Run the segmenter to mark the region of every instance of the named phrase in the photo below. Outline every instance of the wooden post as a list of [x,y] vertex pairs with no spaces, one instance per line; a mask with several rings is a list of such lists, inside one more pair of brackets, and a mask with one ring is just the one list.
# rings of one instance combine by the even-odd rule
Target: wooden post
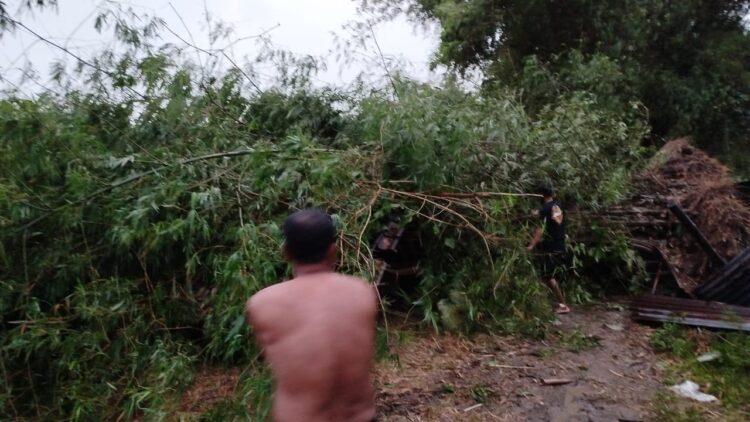
[[712,259],[716,262],[720,263],[722,266],[726,264],[726,260],[717,252],[691,219],[679,205],[675,204],[670,204],[668,208],[686,228],[690,234],[694,237],[709,256]]

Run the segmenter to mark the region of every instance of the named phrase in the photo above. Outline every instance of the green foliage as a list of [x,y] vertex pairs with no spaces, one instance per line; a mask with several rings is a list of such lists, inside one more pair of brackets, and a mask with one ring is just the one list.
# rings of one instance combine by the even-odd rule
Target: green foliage
[[207,412],[197,416],[196,420],[208,422],[233,421],[266,421],[270,414],[270,398],[272,390],[272,380],[270,371],[266,368],[260,368],[250,365],[241,375],[234,395],[220,402]]
[[[628,235],[620,229],[607,226],[605,222],[593,222],[582,219],[572,219],[571,227],[574,232],[581,233],[568,245],[568,250],[572,257],[572,269],[579,277],[587,283],[587,293],[591,294],[596,292],[611,293],[638,293],[642,288],[645,281],[649,279],[643,260],[639,254],[631,248]],[[577,281],[573,280],[569,288],[574,289]]]
[[[379,229],[382,220],[395,213],[413,223],[423,244],[422,278],[410,300],[429,327],[467,332],[487,329],[536,336],[546,335],[551,306],[524,246],[536,223],[526,216],[539,203],[522,195],[541,181],[551,181],[563,198],[587,213],[619,199],[627,192],[627,175],[644,153],[638,146],[648,131],[642,109],[604,98],[608,92],[595,90],[601,81],[622,79],[608,59],[569,57],[581,70],[566,75],[544,74],[552,85],[562,86],[577,78],[576,87],[527,109],[523,96],[543,98],[543,92],[490,90],[484,95],[467,92],[451,79],[436,87],[397,79],[398,98],[383,94],[382,90],[346,92],[312,89],[302,79],[314,64],[302,61],[304,70],[280,69],[286,83],[262,93],[248,93],[242,71],[210,75],[183,59],[179,51],[150,49],[159,21],[144,19],[140,27],[129,27],[118,14],[103,15],[100,26],[113,25],[127,47],[121,55],[106,51],[89,71],[78,70],[91,84],[84,90],[30,100],[10,97],[0,100],[0,321],[1,419],[166,420],[199,364],[249,365],[236,395],[204,416],[209,420],[266,418],[271,386],[268,370],[257,368],[258,351],[243,318],[246,298],[290,274],[280,258],[282,220],[293,210],[314,205],[334,214],[340,225],[340,270],[370,278],[375,272],[365,241]],[[632,264],[630,252],[617,233],[601,230],[594,242],[579,243],[574,250],[580,266],[587,259]],[[457,191],[500,193],[459,203],[440,194]],[[589,227],[572,223],[569,234],[574,238]],[[67,77],[64,69],[58,69],[62,87]]]
[[599,345],[599,338],[593,335],[589,335],[582,332],[577,326],[572,332],[560,332],[560,343],[568,350],[575,353],[579,353],[585,350],[594,348]]
[[694,345],[686,336],[687,332],[685,329],[675,324],[668,323],[658,330],[653,333],[649,339],[651,346],[656,350],[662,352],[669,352],[680,358],[690,358],[694,353]]
[[398,364],[400,363],[400,357],[397,350],[402,346],[408,344],[412,338],[409,332],[398,329],[379,327],[378,326],[376,336],[376,342],[375,359],[379,361],[386,360],[390,360]]
[[[236,90],[217,88],[230,98],[220,112],[205,96],[172,97],[167,108],[145,107],[141,115],[131,115],[128,106],[74,93],[62,102],[10,100],[2,102],[2,199],[2,269],[0,277],[4,292],[0,301],[4,326],[0,349],[7,373],[5,378],[12,405],[3,407],[9,417],[34,414],[45,418],[65,415],[76,420],[167,416],[164,405],[190,383],[192,368],[196,361],[245,362],[257,355],[243,317],[244,301],[257,290],[278,280],[287,271],[279,259],[281,240],[279,222],[293,208],[315,205],[337,204],[345,209],[342,194],[357,204],[352,182],[362,164],[357,151],[328,151],[306,138],[288,137],[273,143],[256,139],[249,143],[247,128],[227,116]],[[178,165],[183,156],[244,148],[249,152],[235,160],[199,160]],[[161,84],[168,89],[190,77],[180,72]]]
[[335,140],[338,134],[342,129],[346,121],[341,112],[335,108],[337,103],[342,104],[345,100],[341,94],[331,90],[324,89],[317,91],[310,91],[304,90],[286,94],[276,90],[263,92],[249,102],[245,115],[253,135],[265,138],[280,139],[297,130],[307,135],[323,139]]
[[[651,345],[658,351],[667,352],[678,358],[670,369],[672,379],[677,383],[687,378],[707,388],[708,393],[717,396],[730,419],[740,420],[740,414],[746,417],[750,412],[748,405],[750,401],[750,363],[747,358],[747,351],[750,346],[750,335],[743,332],[712,333],[707,332],[700,335],[691,329],[671,324],[666,325],[653,333],[650,338]],[[706,346],[712,351],[720,353],[718,359],[702,363],[697,361],[698,350],[706,351]]]
[[[545,179],[553,181],[558,191],[567,193],[574,199],[597,206],[618,198],[613,189],[622,188],[622,175],[616,171],[620,163],[635,163],[642,153],[637,143],[647,133],[643,120],[621,121],[622,116],[603,109],[584,94],[573,95],[546,106],[535,116],[530,116],[514,95],[504,92],[488,98],[469,95],[450,82],[440,89],[414,84],[404,84],[401,88],[397,108],[390,100],[377,96],[364,100],[355,126],[358,130],[348,137],[365,139],[384,152],[384,179],[408,180],[424,191],[442,187],[496,189],[523,191]],[[509,207],[519,205],[506,203],[496,207]]]
[[[747,111],[750,106],[750,67],[750,34],[745,20],[750,8],[748,0],[703,1],[629,0],[623,1],[579,0],[518,2],[502,0],[419,0],[406,11],[419,20],[437,20],[441,25],[440,45],[434,60],[462,73],[478,69],[482,72],[485,83],[522,88],[527,95],[524,102],[533,110],[540,108],[547,97],[582,88],[610,106],[638,101],[645,105],[654,134],[661,137],[694,136],[700,146],[728,158],[744,174],[747,161],[738,160],[736,150],[747,151],[746,134],[750,123]],[[366,0],[362,6],[382,16],[391,16],[400,2],[393,0]],[[547,75],[558,75],[552,83],[547,79]]]
[[[4,31],[10,29],[14,29],[17,22],[9,13],[7,5],[5,1],[0,1],[0,39]],[[57,5],[57,0],[24,0],[19,2],[16,6],[20,9],[21,7],[29,9],[33,9],[35,7],[40,8],[55,6]]]
[[447,383],[442,383],[440,387],[440,391],[445,394],[451,394],[455,393],[456,389],[456,388],[453,384]]
[[476,385],[471,388],[471,394],[473,399],[478,403],[484,403],[495,394],[490,388],[485,385],[481,385]]
[[706,420],[710,416],[695,405],[690,405],[686,406],[682,405],[674,395],[665,391],[659,391],[655,396],[652,405],[652,412],[654,420],[669,422],[701,422]]

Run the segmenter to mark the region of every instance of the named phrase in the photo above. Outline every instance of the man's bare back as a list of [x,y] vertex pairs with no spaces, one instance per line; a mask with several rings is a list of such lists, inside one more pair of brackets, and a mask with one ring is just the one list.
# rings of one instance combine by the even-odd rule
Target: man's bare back
[[374,289],[362,280],[333,272],[337,259],[336,230],[331,217],[318,209],[303,209],[292,214],[284,222],[284,258],[293,265],[295,279],[263,289],[247,301],[246,315],[274,375],[275,385],[273,409],[274,419],[278,421],[371,421],[375,416],[374,397],[370,376],[373,357],[376,313],[376,295]]
[[266,288],[255,295],[247,302],[247,315],[276,379],[273,413],[276,421],[370,421],[375,417],[374,400],[370,372],[373,358],[376,306],[376,298],[373,288],[361,280],[327,271],[298,274],[295,279]]

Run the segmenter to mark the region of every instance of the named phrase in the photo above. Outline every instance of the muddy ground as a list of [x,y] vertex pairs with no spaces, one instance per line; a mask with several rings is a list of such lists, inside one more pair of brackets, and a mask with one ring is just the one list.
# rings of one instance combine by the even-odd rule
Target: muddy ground
[[[396,349],[398,359],[378,363],[376,372],[377,404],[382,420],[391,421],[494,421],[628,421],[647,420],[654,395],[661,385],[659,359],[647,344],[652,328],[631,322],[626,311],[619,307],[593,307],[560,316],[554,337],[544,341],[526,341],[511,337],[480,335],[469,340],[450,336],[434,336],[415,334]],[[571,382],[563,385],[544,385],[544,380],[554,378]]]

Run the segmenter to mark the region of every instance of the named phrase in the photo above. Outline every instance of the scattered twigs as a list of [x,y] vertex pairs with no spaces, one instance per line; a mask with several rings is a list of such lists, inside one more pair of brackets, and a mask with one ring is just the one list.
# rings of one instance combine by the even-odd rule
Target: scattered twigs
[[[14,25],[19,26],[42,42],[46,43],[72,57],[80,63],[106,75],[116,80],[117,75],[83,58],[71,51],[67,48],[47,38],[46,38],[19,21],[6,16],[6,19]],[[129,91],[144,100],[148,100],[147,96],[130,87],[125,86]]]
[[[372,260],[372,254],[367,247],[368,255],[365,257],[361,250],[363,237],[369,225],[372,215],[372,209],[375,203],[380,196],[382,191],[381,189],[376,189],[372,194],[370,199],[366,205],[355,213],[355,219],[366,210],[367,214],[366,220],[363,224],[357,239],[355,253],[358,256],[364,256],[370,263]],[[389,327],[386,312],[386,308],[378,287],[380,278],[382,277],[382,268],[379,276],[375,280],[376,268],[373,264],[368,270],[373,281],[373,286],[377,295],[383,316],[384,325],[386,336],[386,342],[390,345]]]
[[27,254],[27,230],[25,229],[23,230],[22,251],[22,255],[24,271],[24,280],[27,285],[29,281],[28,263]]
[[611,369],[608,369],[608,371],[614,375],[618,376],[619,377],[624,377],[622,378],[626,377],[622,374]]
[[538,194],[524,193],[493,192],[441,192],[439,193],[435,193],[431,195],[437,197],[460,198],[482,198],[505,197],[534,197],[541,198],[542,196]]
[[[376,189],[373,193],[370,199],[366,205],[361,209],[357,211],[354,216],[355,220],[365,209],[367,213],[367,217],[360,231],[357,242],[356,247],[356,254],[360,256],[360,249],[362,244],[362,240],[364,236],[366,230],[369,225],[372,215],[372,208],[379,197],[381,195],[382,189]],[[370,275],[374,277],[374,273]]]
[[[12,397],[12,389],[9,382],[9,377],[5,365],[5,357],[0,354],[0,370],[2,370],[5,389],[9,397]],[[6,401],[7,402],[15,417],[18,418],[18,412],[15,407],[13,398]]]
[[26,366],[27,374],[34,404],[37,416],[41,417],[41,410],[38,396],[36,390],[35,384],[33,378],[34,376],[31,370],[31,366],[29,361],[27,358],[26,362]]
[[510,369],[518,369],[522,370],[535,369],[534,367],[530,366],[518,366],[512,365],[492,364],[488,365],[490,366],[499,368]]
[[[400,197],[418,201],[420,205],[418,209],[412,210],[418,215],[436,223],[461,228],[466,228],[472,231],[482,239],[491,265],[494,271],[494,265],[490,245],[490,240],[494,236],[481,230],[461,212],[456,208],[465,208],[471,210],[483,220],[488,221],[492,219],[482,203],[481,199],[509,196],[514,197],[539,197],[535,194],[498,192],[450,192],[428,193],[389,188],[382,186],[379,182],[359,181],[358,184],[363,187],[372,188],[373,192],[370,203],[358,211],[355,215],[368,211],[368,217],[365,227],[369,224],[371,208],[375,200],[383,194],[389,194],[395,197]],[[449,215],[458,220],[458,224],[449,222],[443,215]],[[425,212],[425,207],[431,207],[435,212]],[[363,231],[360,235],[360,243]]]
[[394,80],[390,72],[388,67],[384,56],[379,44],[371,22],[368,22],[369,28],[371,32],[374,43],[376,47],[384,69],[394,91],[396,98],[400,98],[399,92]]
[[463,409],[463,412],[466,413],[479,408],[483,406],[482,402],[477,404],[473,405]]
[[552,386],[563,385],[568,384],[573,382],[575,380],[568,378],[544,378],[546,379],[542,379],[542,384],[548,386]]
[[651,290],[651,294],[655,294],[658,285],[662,270],[663,261],[659,261],[659,262],[656,274],[653,281]]
[[[422,199],[440,209],[441,209],[463,221],[469,229],[475,232],[482,240],[485,246],[491,265],[494,271],[494,264],[487,236],[473,224],[463,215],[455,211],[448,206],[440,204],[438,202],[422,197]],[[407,192],[390,190],[390,192],[395,194],[419,199],[421,195]]]

